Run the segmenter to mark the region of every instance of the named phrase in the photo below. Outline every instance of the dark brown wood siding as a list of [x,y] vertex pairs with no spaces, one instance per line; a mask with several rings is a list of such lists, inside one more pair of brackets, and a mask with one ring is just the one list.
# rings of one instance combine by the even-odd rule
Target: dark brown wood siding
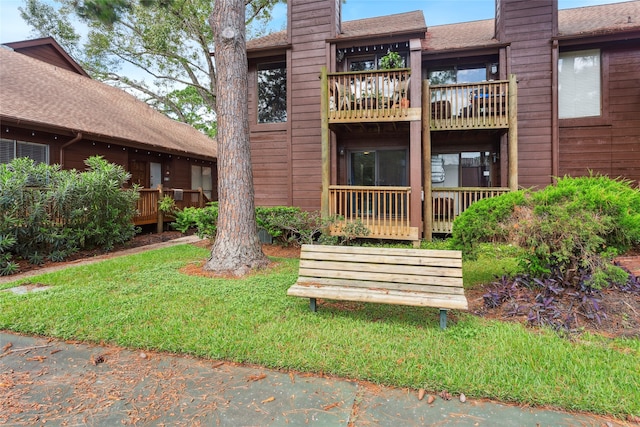
[[509,62],[509,71],[517,76],[518,84],[518,168],[519,178],[518,182],[521,187],[545,186],[551,183],[552,167],[552,55],[550,41],[554,26],[554,2],[520,0],[522,1],[503,1],[500,12],[505,34],[505,39],[511,42]]
[[605,113],[607,123],[597,126],[589,125],[596,120],[584,119],[584,126],[560,126],[559,165],[560,175],[585,176],[591,171],[615,177],[622,176],[640,183],[640,76],[640,49],[630,49],[602,50],[603,68],[608,63],[608,80],[603,83],[608,86],[602,90],[608,99],[603,99],[603,106],[608,109]]
[[336,29],[331,28],[333,7],[330,0],[292,0],[291,5],[292,10],[291,29],[293,45],[291,62],[295,65],[291,71],[291,114],[292,126],[291,130],[292,144],[292,203],[306,209],[320,209],[322,183],[321,156],[320,88],[319,77],[322,66],[326,65],[326,41]]

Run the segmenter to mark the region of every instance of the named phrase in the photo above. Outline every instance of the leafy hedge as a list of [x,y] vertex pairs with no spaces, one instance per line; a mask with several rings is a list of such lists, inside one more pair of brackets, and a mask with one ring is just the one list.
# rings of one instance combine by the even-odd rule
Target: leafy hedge
[[[334,244],[347,243],[359,236],[367,235],[368,230],[359,223],[350,224],[341,228],[339,235],[331,236],[322,232],[333,225],[338,218],[323,219],[318,211],[305,211],[298,207],[276,206],[274,207],[256,207],[256,221],[258,229],[263,229],[273,238],[276,243],[283,245],[295,245],[308,244],[317,241]],[[199,237],[212,239],[216,236],[218,213],[218,203],[214,202],[203,208],[194,207],[174,212],[176,220],[172,225],[175,229],[184,233],[193,228]]]
[[136,212],[137,188],[123,190],[123,186],[129,178],[129,174],[120,166],[109,163],[98,155],[85,160],[87,171],[63,170],[57,165],[36,164],[31,158],[14,159],[10,164],[0,164],[0,275],[13,274],[18,268],[12,257],[25,259],[34,264],[41,264],[47,260],[59,261],[82,248],[98,248],[109,250],[116,244],[128,241],[137,231],[131,220]]
[[530,274],[538,275],[556,270],[565,275],[588,276],[592,286],[600,287],[618,273],[611,270],[608,262],[613,256],[623,253],[633,246],[640,244],[640,191],[631,187],[630,182],[622,179],[613,179],[603,176],[576,177],[566,177],[558,179],[556,184],[539,191],[524,190],[476,202],[455,220],[452,234],[454,246],[464,250],[467,255],[473,256],[476,245],[482,242],[503,242],[515,244],[526,250],[520,261]]

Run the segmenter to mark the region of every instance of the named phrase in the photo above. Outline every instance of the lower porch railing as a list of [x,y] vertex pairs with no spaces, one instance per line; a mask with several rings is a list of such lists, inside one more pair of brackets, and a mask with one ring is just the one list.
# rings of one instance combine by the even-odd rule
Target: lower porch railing
[[493,197],[510,192],[508,188],[481,187],[477,188],[453,187],[438,187],[432,189],[432,232],[449,234],[452,230],[453,221],[473,203],[481,199]]
[[161,231],[164,221],[171,218],[165,218],[165,216],[158,208],[159,201],[165,196],[171,197],[175,203],[175,207],[179,210],[189,207],[204,207],[209,200],[204,193],[202,189],[192,190],[164,189],[161,185],[154,189],[143,189],[139,190],[140,196],[137,203],[137,209],[138,213],[134,218],[134,225],[158,224],[158,229]]
[[336,224],[334,232],[338,232],[342,227],[360,221],[370,232],[366,237],[375,238],[405,240],[418,240],[418,228],[410,226],[410,187],[381,187],[359,186],[342,186],[334,185],[329,187],[329,214],[340,218]]

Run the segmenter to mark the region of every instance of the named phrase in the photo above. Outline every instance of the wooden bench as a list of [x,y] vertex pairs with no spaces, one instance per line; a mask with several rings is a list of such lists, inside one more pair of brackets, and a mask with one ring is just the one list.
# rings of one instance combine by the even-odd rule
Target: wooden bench
[[311,311],[317,311],[316,298],[394,304],[401,305],[434,307],[440,309],[440,328],[446,329],[447,309],[468,310],[468,304],[464,294],[462,274],[461,251],[362,247],[311,245],[303,245],[301,251],[298,281],[287,291],[288,296],[309,297]]

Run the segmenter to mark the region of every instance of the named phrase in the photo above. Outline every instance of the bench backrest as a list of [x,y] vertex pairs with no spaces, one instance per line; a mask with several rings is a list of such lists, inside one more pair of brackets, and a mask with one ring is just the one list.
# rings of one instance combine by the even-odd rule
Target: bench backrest
[[298,283],[312,285],[327,285],[424,292],[453,295],[464,295],[462,275],[462,256],[460,251],[358,247],[311,245],[302,245]]

